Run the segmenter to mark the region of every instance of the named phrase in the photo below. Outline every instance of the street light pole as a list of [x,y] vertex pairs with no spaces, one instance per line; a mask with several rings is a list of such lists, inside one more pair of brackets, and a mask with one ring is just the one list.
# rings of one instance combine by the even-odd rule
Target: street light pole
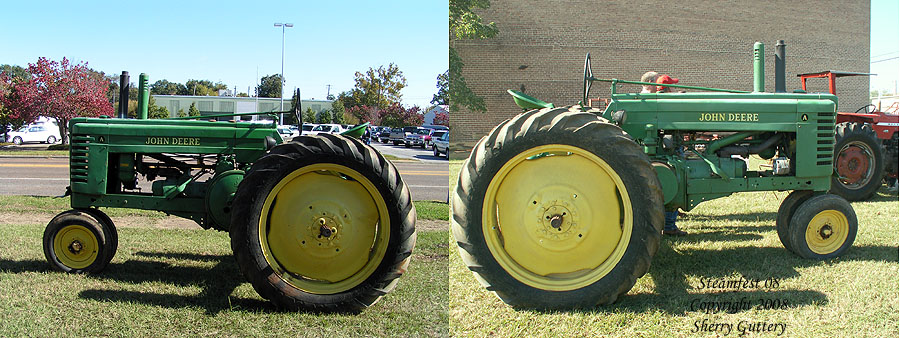
[[[284,53],[285,29],[288,28],[293,27],[293,23],[274,23],[274,27],[282,27],[283,32],[282,37],[282,48],[281,71],[281,91],[280,95],[281,99],[281,107],[280,111],[284,111],[283,102],[283,89],[285,84],[284,71]],[[279,114],[279,124],[283,124],[283,114]]]

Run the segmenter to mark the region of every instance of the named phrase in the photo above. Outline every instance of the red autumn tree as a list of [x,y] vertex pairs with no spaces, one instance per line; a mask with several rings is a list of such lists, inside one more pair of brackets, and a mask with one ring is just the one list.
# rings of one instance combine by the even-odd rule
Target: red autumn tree
[[391,127],[414,126],[422,125],[424,118],[418,106],[414,106],[409,108],[405,108],[398,103],[394,103],[386,108],[380,109],[373,106],[362,105],[349,108],[347,112],[362,122],[369,122],[374,125],[378,125]]
[[93,117],[101,115],[113,116],[113,109],[106,97],[108,85],[105,79],[90,70],[85,63],[71,64],[65,57],[59,63],[42,57],[34,64],[29,64],[28,69],[29,77],[16,79],[10,78],[3,79],[9,93],[0,97],[0,103],[9,111],[10,117],[23,120],[27,123],[33,122],[40,116],[52,117],[58,121],[61,137],[64,144],[68,144],[68,121],[75,117]]
[[449,117],[448,113],[441,111],[436,113],[433,122],[433,124],[437,125],[448,126],[449,128]]
[[354,106],[347,109],[348,113],[362,123],[364,122],[368,122],[373,125],[381,125],[382,121],[382,111],[376,107],[364,105]]

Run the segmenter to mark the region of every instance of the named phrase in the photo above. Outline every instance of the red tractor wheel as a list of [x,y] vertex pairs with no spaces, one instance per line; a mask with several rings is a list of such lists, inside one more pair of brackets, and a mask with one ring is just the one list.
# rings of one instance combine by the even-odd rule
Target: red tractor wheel
[[831,193],[838,195],[849,201],[865,200],[872,196],[881,184],[884,171],[884,157],[882,153],[880,143],[874,130],[867,124],[852,122],[844,122],[835,126],[834,171],[832,178]]

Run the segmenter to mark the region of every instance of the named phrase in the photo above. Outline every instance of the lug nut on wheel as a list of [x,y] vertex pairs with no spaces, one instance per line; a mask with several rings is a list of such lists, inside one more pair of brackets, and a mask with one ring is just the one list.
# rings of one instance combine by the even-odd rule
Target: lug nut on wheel
[[75,254],[79,253],[82,249],[82,245],[79,241],[75,240],[77,241],[73,241],[69,246],[68,250],[74,254]]
[[831,226],[826,224],[820,230],[820,235],[823,239],[827,239],[833,234],[833,230]]
[[550,220],[550,223],[552,227],[558,229],[561,227],[563,219],[561,215],[557,214],[558,215],[553,215]]

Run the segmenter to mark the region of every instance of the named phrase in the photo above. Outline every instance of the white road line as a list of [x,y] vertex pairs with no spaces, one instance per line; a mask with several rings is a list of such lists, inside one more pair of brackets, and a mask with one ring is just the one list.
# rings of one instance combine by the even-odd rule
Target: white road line
[[447,188],[449,187],[445,185],[443,186],[438,186],[420,185],[408,185],[408,187],[417,188]]

